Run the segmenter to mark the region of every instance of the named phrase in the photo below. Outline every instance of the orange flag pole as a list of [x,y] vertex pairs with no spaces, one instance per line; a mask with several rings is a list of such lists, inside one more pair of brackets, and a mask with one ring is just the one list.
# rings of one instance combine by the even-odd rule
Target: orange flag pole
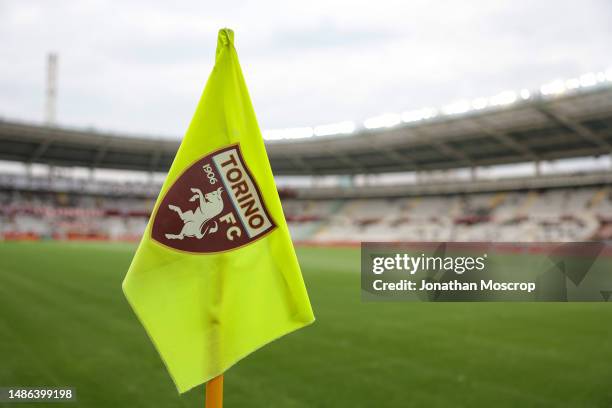
[[205,408],[222,408],[223,404],[223,375],[219,375],[206,383],[206,388]]

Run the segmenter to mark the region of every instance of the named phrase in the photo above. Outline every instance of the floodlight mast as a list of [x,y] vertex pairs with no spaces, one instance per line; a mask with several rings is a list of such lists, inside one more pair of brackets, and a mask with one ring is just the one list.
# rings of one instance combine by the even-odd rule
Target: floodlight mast
[[45,122],[49,125],[54,125],[56,122],[56,110],[57,88],[58,55],[55,53],[50,53],[47,55],[46,86],[45,113]]

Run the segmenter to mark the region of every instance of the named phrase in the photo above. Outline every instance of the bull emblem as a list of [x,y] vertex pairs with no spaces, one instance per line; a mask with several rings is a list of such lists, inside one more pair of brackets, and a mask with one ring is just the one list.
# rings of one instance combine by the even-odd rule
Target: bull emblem
[[208,225],[203,231],[203,227],[213,218],[217,216],[223,211],[224,203],[221,194],[224,188],[221,187],[204,195],[200,189],[194,188],[189,189],[195,194],[188,201],[193,202],[199,199],[199,206],[194,210],[182,211],[177,205],[168,205],[169,209],[177,213],[184,225],[179,234],[165,234],[165,237],[170,240],[175,239],[182,240],[186,237],[193,237],[201,239],[208,234],[216,233],[218,229],[218,225],[215,220],[213,225]]

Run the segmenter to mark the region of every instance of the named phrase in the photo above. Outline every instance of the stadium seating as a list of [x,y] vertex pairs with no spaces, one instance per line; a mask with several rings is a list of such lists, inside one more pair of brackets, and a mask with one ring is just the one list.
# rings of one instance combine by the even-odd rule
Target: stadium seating
[[[443,195],[385,199],[330,199],[322,200],[290,198],[283,199],[284,210],[293,239],[299,242],[324,243],[357,243],[363,241],[493,241],[504,242],[571,241],[612,238],[612,193],[607,187],[583,187],[496,193]],[[106,183],[114,195],[96,193],[101,186],[89,186],[89,191],[74,191],[75,182],[68,180],[53,181],[57,192],[48,191],[49,186],[33,181],[0,191],[0,235],[6,239],[76,239],[137,240],[143,233],[154,202],[154,194],[139,186],[133,186],[132,192],[124,185],[117,183]]]
[[305,229],[294,211],[296,203],[287,202],[285,207],[290,220],[291,231],[299,231],[299,235],[293,235],[296,240],[328,243],[337,242],[381,241],[487,241],[506,242],[575,241],[606,237],[612,233],[612,228],[606,223],[612,216],[612,199],[606,188],[583,188],[525,192],[421,197],[389,200],[337,200],[327,208],[335,209],[320,217],[317,227]]

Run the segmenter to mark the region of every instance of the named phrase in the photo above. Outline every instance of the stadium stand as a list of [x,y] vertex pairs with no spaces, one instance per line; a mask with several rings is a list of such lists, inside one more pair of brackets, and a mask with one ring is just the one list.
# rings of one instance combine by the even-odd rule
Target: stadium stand
[[[575,241],[597,239],[612,239],[612,189],[605,185],[586,187],[575,187],[484,193],[432,195],[395,198],[318,199],[284,198],[283,205],[293,238],[299,242],[339,244],[366,241],[524,241]],[[153,206],[155,194],[134,194],[135,183],[127,184],[133,190],[127,194],[126,186],[120,183],[88,184],[96,193],[66,191],[67,183],[46,183],[32,178],[35,189],[23,190],[23,180],[14,177],[11,185],[6,184],[6,177],[0,193],[0,232],[4,239],[83,239],[136,240],[142,235]],[[151,189],[151,185],[135,189],[141,191]]]
[[[379,120],[370,121],[350,135],[317,135],[315,130],[308,138],[267,141],[267,148],[275,175],[315,179],[328,175],[342,181],[331,185],[311,184],[280,191],[293,239],[300,242],[333,244],[366,241],[568,241],[612,239],[612,173],[609,168],[542,174],[539,170],[542,162],[569,158],[610,157],[612,150],[612,72],[584,75],[580,80],[541,88],[539,93],[519,92],[503,103],[493,103],[486,108],[474,108],[437,115],[411,113],[386,125]],[[45,165],[50,169],[46,176],[36,176],[27,171],[16,174],[0,174],[0,236],[4,239],[80,239],[137,240],[144,230],[160,185],[154,182],[124,182],[62,176],[52,172],[52,168],[109,169],[153,174],[167,171],[178,145],[178,140],[106,133],[90,129],[77,129],[4,120],[0,119],[0,160],[21,164],[27,168],[33,164]],[[511,163],[530,163],[538,170],[532,176],[495,178],[476,177],[476,170]],[[361,182],[357,180],[388,174],[415,174],[414,182]],[[468,170],[472,178],[452,179],[446,173]],[[442,177],[433,181],[416,176],[442,172]]]

